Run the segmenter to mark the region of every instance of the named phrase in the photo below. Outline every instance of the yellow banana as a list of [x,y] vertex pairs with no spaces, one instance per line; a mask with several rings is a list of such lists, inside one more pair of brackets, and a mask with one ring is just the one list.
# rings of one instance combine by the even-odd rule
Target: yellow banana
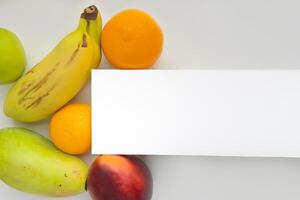
[[98,10],[95,6],[89,6],[91,7],[87,7],[82,14],[81,17],[87,20],[88,20],[88,25],[87,32],[88,32],[90,36],[94,38],[97,44],[100,44],[101,33],[102,29],[102,20]]
[[39,63],[18,80],[8,93],[4,105],[4,111],[6,115],[18,121],[27,122],[33,122],[45,119],[60,108],[75,96],[89,79],[91,70],[99,65],[101,59],[100,48],[97,40],[99,39],[93,30],[90,36],[91,30],[101,28],[97,22],[98,11],[95,6],[92,12],[86,8],[80,19],[79,25],[75,31],[69,34]]
[[98,50],[100,53],[100,60],[99,58],[95,58],[95,62],[96,62],[94,66],[95,69],[100,63],[102,55],[101,52],[101,47],[100,40],[101,42],[102,23],[102,19],[96,6],[93,5],[86,8],[82,14],[81,17],[87,20],[87,31],[90,36],[95,40],[96,47],[95,47],[97,52]]

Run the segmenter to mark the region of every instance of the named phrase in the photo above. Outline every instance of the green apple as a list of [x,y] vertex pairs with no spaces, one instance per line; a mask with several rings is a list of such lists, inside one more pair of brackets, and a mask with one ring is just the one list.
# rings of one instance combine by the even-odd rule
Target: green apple
[[3,84],[10,83],[18,79],[22,74],[25,68],[26,64],[26,57],[24,49],[21,42],[16,35],[12,32],[6,29],[2,28],[0,28],[0,84]]

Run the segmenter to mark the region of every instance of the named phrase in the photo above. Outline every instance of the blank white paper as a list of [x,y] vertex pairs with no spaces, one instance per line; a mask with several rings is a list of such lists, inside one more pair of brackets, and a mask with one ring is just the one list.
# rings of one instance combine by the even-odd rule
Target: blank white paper
[[94,70],[92,74],[92,154],[134,154],[169,155],[208,155],[231,156],[261,156],[284,157],[300,157],[300,70]]

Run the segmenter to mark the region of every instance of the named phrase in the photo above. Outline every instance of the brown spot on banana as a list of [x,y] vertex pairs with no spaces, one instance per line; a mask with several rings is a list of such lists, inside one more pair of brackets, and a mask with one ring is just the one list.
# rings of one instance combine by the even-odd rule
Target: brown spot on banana
[[67,66],[73,61],[79,51],[80,45],[79,43],[76,49],[75,49],[70,58],[67,62],[66,65]]
[[[34,79],[33,82],[32,80],[29,84],[28,81],[25,81],[23,82],[21,87],[22,87],[18,93],[18,95],[21,95],[29,89],[35,82]],[[36,66],[37,66],[36,64],[33,68],[26,73],[25,74],[25,75],[32,74],[34,73],[34,69],[32,69]],[[56,68],[60,63],[61,62],[57,62],[55,65]]]
[[25,84],[25,83],[26,82],[22,83],[22,87],[20,91],[19,90],[18,95],[21,95],[29,89],[34,83],[34,81],[30,82],[32,83]]
[[27,106],[26,105],[26,109],[30,109],[29,108],[38,106],[42,101],[45,97],[49,96],[51,91],[56,87],[56,84],[54,84],[47,92],[42,95],[41,95],[34,100]]
[[88,19],[87,23],[87,27],[86,30],[89,30],[90,25],[90,21]]
[[56,68],[60,63],[60,61],[58,61],[55,65]]
[[81,47],[82,46],[84,48],[86,48],[88,46],[86,38],[86,34],[83,34],[82,43]]
[[31,73],[34,73],[34,70],[30,69],[32,70],[29,70],[29,71],[24,74],[27,75]]
[[40,104],[43,99],[44,98],[50,94],[48,93],[45,94],[41,96],[40,96],[26,107],[26,109],[28,109],[32,107],[35,107]]
[[20,104],[27,99],[28,99],[27,97],[31,94],[35,92],[41,88],[49,79],[50,76],[55,72],[56,68],[52,68],[41,80],[32,87],[30,89],[28,88],[26,89],[27,91],[24,95],[18,102]]
[[33,74],[35,70],[35,67],[39,65],[41,63],[37,63],[37,64],[33,66],[30,70],[25,73],[24,75],[31,74]]

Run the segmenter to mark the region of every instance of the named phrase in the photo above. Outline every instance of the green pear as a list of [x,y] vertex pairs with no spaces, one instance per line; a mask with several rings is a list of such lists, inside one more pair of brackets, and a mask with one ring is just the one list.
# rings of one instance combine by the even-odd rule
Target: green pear
[[21,42],[16,35],[12,32],[6,29],[2,28],[0,28],[0,84],[5,84],[13,82],[19,78],[22,74],[25,68],[26,64],[26,57],[24,49]]

